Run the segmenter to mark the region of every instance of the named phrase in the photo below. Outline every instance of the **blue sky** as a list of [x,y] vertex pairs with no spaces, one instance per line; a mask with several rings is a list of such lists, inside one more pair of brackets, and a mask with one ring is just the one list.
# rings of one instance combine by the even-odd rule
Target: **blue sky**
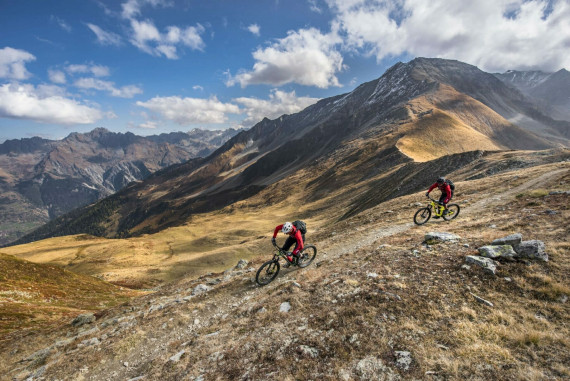
[[297,112],[322,98],[347,92],[364,82],[380,77],[388,67],[399,61],[407,61],[418,56],[457,59],[491,72],[500,72],[510,69],[555,71],[570,66],[570,0],[431,0],[215,0],[0,0],[0,140],[36,136],[57,139],[76,131],[85,132],[100,126],[119,132],[129,131],[141,135],[190,130],[194,128],[223,129],[230,127],[250,127],[264,117],[275,118],[285,113]]

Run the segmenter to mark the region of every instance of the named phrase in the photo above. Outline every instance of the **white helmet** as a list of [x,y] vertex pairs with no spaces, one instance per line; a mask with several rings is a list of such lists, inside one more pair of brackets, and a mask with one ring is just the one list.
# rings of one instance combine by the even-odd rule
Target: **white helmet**
[[292,231],[293,226],[291,222],[285,222],[283,225],[282,229],[281,229],[283,233],[288,234]]

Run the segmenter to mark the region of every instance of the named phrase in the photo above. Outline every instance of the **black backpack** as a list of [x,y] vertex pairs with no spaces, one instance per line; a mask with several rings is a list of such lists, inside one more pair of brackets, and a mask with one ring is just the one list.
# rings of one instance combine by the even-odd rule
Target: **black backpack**
[[451,180],[447,179],[446,178],[445,183],[447,183],[449,185],[452,192],[455,190],[455,186],[453,182]]
[[302,234],[306,234],[307,230],[306,225],[306,223],[300,220],[297,220],[292,223],[297,229],[301,231]]

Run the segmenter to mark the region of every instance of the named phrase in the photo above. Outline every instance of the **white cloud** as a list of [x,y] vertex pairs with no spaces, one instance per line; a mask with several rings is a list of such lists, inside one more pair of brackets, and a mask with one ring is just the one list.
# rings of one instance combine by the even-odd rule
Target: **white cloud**
[[332,86],[340,86],[336,74],[343,69],[343,58],[334,46],[342,41],[334,34],[323,34],[315,28],[290,31],[287,37],[279,40],[268,47],[258,49],[252,54],[256,62],[251,71],[238,73],[235,77],[231,77],[226,83],[229,87],[238,83],[243,87],[255,84],[268,84],[278,86],[293,82],[303,85],[325,88]]
[[160,6],[165,7],[169,7],[174,5],[171,1],[163,0],[129,0],[121,5],[122,9],[122,17],[129,19],[131,19],[141,14],[141,8],[145,5],[149,5],[155,8]]
[[202,91],[205,89],[203,87],[199,85],[196,85],[192,87],[193,90],[197,90]]
[[249,127],[260,121],[265,117],[274,119],[284,114],[292,114],[300,111],[317,102],[320,98],[304,97],[297,97],[294,91],[288,93],[273,88],[269,96],[269,100],[264,100],[256,98],[252,98],[242,97],[234,99],[234,102],[238,103],[244,106],[247,117],[243,122],[244,125]]
[[66,76],[64,72],[59,70],[48,69],[48,76],[51,82],[59,84],[65,84],[66,82]]
[[310,6],[310,10],[317,13],[321,14],[323,12],[321,8],[318,5],[317,0],[308,0],[308,2]]
[[91,78],[80,78],[74,82],[74,86],[83,89],[92,89],[109,92],[112,96],[124,98],[131,98],[138,94],[142,94],[143,90],[138,87],[133,85],[124,86],[120,88],[116,88],[114,83],[109,81],[104,81],[99,79]]
[[97,38],[97,42],[102,45],[118,46],[122,44],[122,40],[120,36],[114,33],[105,31],[98,26],[93,24],[87,23],[88,28],[95,34]]
[[65,70],[71,75],[80,74],[91,74],[97,77],[104,77],[110,75],[110,69],[106,66],[91,64],[75,64],[66,66]]
[[332,28],[345,38],[346,46],[360,52],[375,56],[379,61],[386,57],[406,55],[456,59],[476,65],[486,71],[502,71],[508,69],[539,69],[550,71],[570,66],[570,0],[482,0],[478,1],[462,0],[458,1],[436,0],[428,2],[420,0],[403,0],[395,2],[380,0],[327,0],[329,6],[336,15]]
[[181,45],[189,47],[194,50],[203,50],[205,44],[200,36],[206,29],[200,24],[182,29],[175,26],[170,26],[166,28],[166,32],[162,35],[151,20],[138,21],[132,18],[130,21],[132,30],[131,43],[144,52],[152,55],[159,56],[163,55],[169,59],[177,59],[177,45]]
[[182,98],[173,96],[171,97],[155,97],[146,102],[136,102],[137,106],[143,107],[151,111],[159,114],[164,118],[175,122],[180,125],[203,124],[218,124],[227,122],[228,118],[226,114],[240,114],[238,106],[228,103],[222,103],[215,97],[207,99],[193,98]]
[[259,25],[255,24],[252,24],[247,27],[248,31],[255,35],[256,36],[260,36],[260,29]]
[[83,105],[75,100],[69,99],[57,94],[58,92],[54,86],[49,87],[37,88],[31,85],[5,84],[0,86],[0,117],[18,119],[32,120],[38,122],[70,125],[75,124],[92,124],[106,116],[100,110]]
[[158,123],[153,121],[147,121],[140,124],[129,123],[129,128],[133,128],[150,129],[155,129],[158,127]]
[[71,26],[64,21],[64,20],[56,16],[51,15],[53,16],[50,17],[51,21],[56,22],[61,28],[67,32],[71,32],[72,30]]
[[26,62],[33,61],[37,58],[35,56],[23,50],[15,49],[8,47],[0,49],[0,78],[20,80],[29,78],[31,75],[27,70],[25,66]]

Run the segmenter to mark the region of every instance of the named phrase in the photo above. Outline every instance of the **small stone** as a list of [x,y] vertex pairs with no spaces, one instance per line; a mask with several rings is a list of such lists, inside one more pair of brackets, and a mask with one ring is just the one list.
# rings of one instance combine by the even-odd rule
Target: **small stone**
[[282,312],[288,313],[291,309],[291,304],[288,302],[285,302],[281,303],[279,311]]
[[263,313],[267,312],[267,309],[265,307],[261,307],[257,312],[258,313]]
[[462,247],[468,248],[471,246],[467,243],[462,245],[464,246]]
[[395,362],[397,367],[406,371],[409,370],[412,360],[411,353],[407,351],[397,351],[395,352],[396,360]]
[[505,277],[504,280],[508,282],[511,282],[513,280],[509,277]]
[[369,278],[373,278],[374,279],[378,277],[378,274],[376,273],[367,273],[367,277]]
[[306,357],[315,358],[317,358],[319,353],[319,351],[315,348],[304,345],[300,345],[298,349],[298,353]]
[[244,269],[248,266],[249,262],[247,260],[241,259],[237,262],[236,269]]
[[184,350],[181,351],[169,358],[169,361],[173,362],[177,363],[176,362],[180,361],[181,357],[187,352]]
[[568,296],[564,294],[562,294],[558,299],[558,301],[564,304],[565,303],[568,301]]
[[294,281],[290,284],[292,284],[292,286],[299,288],[301,288],[301,285],[295,281]]
[[470,292],[470,293],[478,302],[482,303],[491,307],[493,307],[493,303],[482,298]]
[[124,367],[128,367],[129,365],[129,363],[128,362],[124,362],[123,365]]
[[470,270],[471,268],[472,267],[466,264],[464,264],[460,267],[466,270]]
[[497,228],[497,225],[493,224],[489,226],[490,228],[495,229]]
[[441,242],[456,241],[462,238],[457,235],[451,233],[445,232],[429,232],[425,234],[424,239],[426,243],[431,244]]

